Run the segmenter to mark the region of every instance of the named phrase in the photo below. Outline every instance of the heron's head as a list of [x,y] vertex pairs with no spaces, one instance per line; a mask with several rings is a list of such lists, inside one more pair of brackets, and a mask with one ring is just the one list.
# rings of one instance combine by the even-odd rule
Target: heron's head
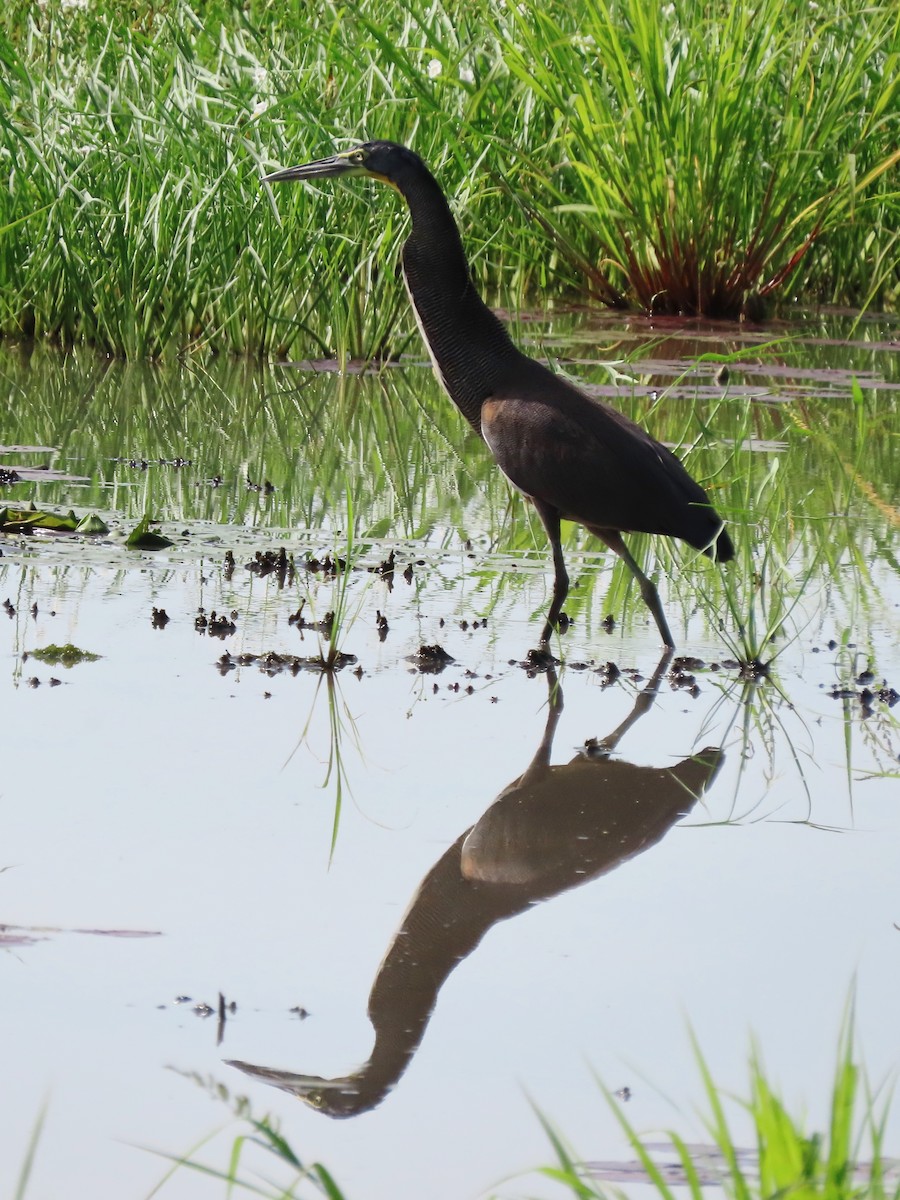
[[401,190],[404,182],[426,170],[423,162],[414,152],[399,144],[387,141],[370,141],[323,159],[277,171],[264,177],[262,181],[267,183],[349,176],[363,176],[376,179]]

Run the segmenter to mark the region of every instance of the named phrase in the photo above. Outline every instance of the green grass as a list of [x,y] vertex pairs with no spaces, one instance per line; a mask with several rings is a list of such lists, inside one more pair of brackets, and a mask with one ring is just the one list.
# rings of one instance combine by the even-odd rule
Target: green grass
[[[194,1074],[187,1076],[208,1091],[213,1098],[228,1105],[242,1128],[232,1141],[226,1167],[219,1167],[201,1163],[197,1156],[200,1150],[217,1135],[212,1135],[182,1154],[159,1154],[171,1163],[169,1170],[147,1196],[146,1200],[158,1195],[165,1195],[169,1181],[176,1175],[180,1183],[185,1171],[224,1184],[223,1193],[229,1197],[241,1194],[254,1195],[269,1200],[309,1200],[318,1195],[330,1200],[347,1200],[326,1166],[317,1162],[305,1164],[282,1133],[278,1120],[267,1115],[256,1116],[246,1096],[233,1096],[224,1085]],[[290,1176],[275,1184],[268,1175],[274,1166],[278,1170],[288,1169]]]
[[39,1113],[35,1121],[29,1141],[25,1151],[13,1194],[13,1200],[24,1200],[27,1194],[29,1181],[31,1176],[46,1117],[46,1106]]
[[[874,1095],[854,1051],[852,1017],[847,1018],[839,1036],[826,1130],[809,1130],[807,1121],[792,1114],[772,1084],[758,1048],[753,1048],[749,1070],[749,1096],[737,1100],[717,1086],[695,1038],[694,1044],[706,1110],[702,1118],[709,1144],[688,1143],[678,1131],[665,1133],[666,1156],[680,1179],[676,1190],[659,1167],[660,1138],[641,1135],[629,1121],[618,1098],[600,1086],[633,1151],[636,1164],[607,1165],[602,1173],[578,1159],[546,1118],[538,1114],[557,1161],[538,1172],[580,1200],[601,1200],[629,1194],[620,1185],[627,1180],[650,1188],[662,1200],[688,1196],[693,1200],[702,1200],[707,1189],[720,1188],[728,1200],[772,1200],[777,1197],[799,1200],[897,1200],[900,1185],[887,1176],[891,1168],[896,1178],[896,1160],[888,1160],[884,1140],[891,1099]],[[320,1194],[335,1200],[344,1200],[344,1194],[321,1163],[305,1166],[276,1122],[268,1117],[256,1118],[247,1099],[232,1097],[224,1086],[197,1079],[212,1095],[228,1104],[244,1128],[234,1139],[226,1168],[204,1165],[197,1159],[198,1146],[183,1155],[166,1155],[174,1165],[151,1195],[164,1194],[169,1179],[188,1168],[225,1183],[229,1195],[244,1193],[285,1200]],[[742,1124],[751,1130],[751,1145],[742,1145],[733,1135],[728,1113],[734,1107],[742,1111]],[[268,1173],[273,1164],[291,1173],[286,1183],[274,1183]]]
[[[571,167],[550,208],[539,199],[535,210],[548,226],[556,213],[572,210],[593,227],[597,247],[586,269],[602,296],[637,304],[647,312],[736,317],[764,313],[766,298],[788,287],[827,293],[829,274],[837,283],[838,258],[829,259],[828,234],[836,234],[834,252],[845,256],[852,245],[864,254],[900,156],[896,144],[900,107],[898,16],[894,7],[843,8],[839,3],[817,6],[773,0],[719,7],[692,0],[650,9],[640,0],[602,0],[593,6],[530,9],[514,19],[508,61],[524,85],[527,80],[556,118],[559,143]],[[880,290],[878,269],[855,286],[860,303]]]
[[455,203],[479,283],[491,298],[522,306],[593,295],[649,311],[742,313],[783,297],[895,307],[900,281],[900,196],[896,183],[900,117],[900,17],[888,0],[865,7],[762,0],[721,7],[685,0],[651,11],[639,0],[498,6],[489,0],[428,4],[379,0],[362,14],[333,5],[250,3],[91,5],[83,9],[13,0],[0,17],[0,322],[0,334],[51,337],[66,345],[83,339],[132,360],[191,349],[280,356],[388,356],[419,343],[394,267],[407,216],[395,197],[367,186],[264,190],[258,177],[275,166],[320,156],[348,140],[378,135],[410,143],[434,166]]
[[[764,1200],[775,1197],[795,1197],[799,1200],[894,1200],[900,1193],[900,1184],[886,1179],[887,1162],[884,1139],[890,1102],[877,1100],[855,1058],[852,1025],[848,1018],[840,1035],[830,1102],[830,1115],[826,1132],[807,1131],[807,1122],[791,1114],[768,1078],[759,1050],[755,1048],[750,1061],[750,1095],[739,1104],[753,1128],[753,1146],[742,1149],[733,1136],[727,1115],[730,1099],[717,1087],[695,1039],[694,1045],[707,1107],[704,1123],[710,1146],[697,1148],[673,1131],[665,1135],[672,1146],[668,1159],[676,1165],[681,1186],[673,1190],[643,1138],[629,1121],[616,1098],[604,1089],[604,1094],[629,1141],[646,1182],[662,1200],[673,1200],[686,1194],[693,1200],[703,1200],[704,1188],[719,1187],[729,1200]],[[543,1172],[581,1200],[598,1200],[609,1196],[609,1187],[595,1182],[589,1169],[576,1161],[560,1136],[544,1121],[557,1155],[558,1165]]]

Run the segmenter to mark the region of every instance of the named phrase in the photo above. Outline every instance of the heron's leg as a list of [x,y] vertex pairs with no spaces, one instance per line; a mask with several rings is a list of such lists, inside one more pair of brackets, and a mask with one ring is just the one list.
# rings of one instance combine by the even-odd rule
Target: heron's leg
[[653,616],[666,648],[670,650],[675,649],[675,643],[665,617],[657,589],[650,579],[643,573],[628,549],[618,531],[597,528],[589,525],[590,531],[599,538],[623,560],[638,582],[642,598]]
[[630,713],[610,734],[598,741],[598,747],[610,754],[624,735],[645,713],[651,709],[657,697],[661,681],[674,653],[673,648],[666,646],[650,681],[638,695]]
[[560,516],[558,510],[538,500],[532,500],[547,533],[552,548],[555,577],[552,601],[541,637],[541,642],[546,644],[558,622],[562,607],[569,590],[569,578],[565,567],[561,545],[560,532]]

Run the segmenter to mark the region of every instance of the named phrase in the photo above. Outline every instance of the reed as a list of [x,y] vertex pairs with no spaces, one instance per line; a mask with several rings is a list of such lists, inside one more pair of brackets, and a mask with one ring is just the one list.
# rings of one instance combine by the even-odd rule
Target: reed
[[[898,17],[892,5],[856,10],[773,0],[716,7],[699,0],[680,0],[651,12],[640,0],[602,0],[590,6],[510,8],[509,64],[526,90],[534,90],[555,118],[561,170],[555,178],[544,176],[545,159],[535,161],[535,172],[554,199],[535,203],[537,218],[548,231],[569,211],[591,230],[582,265],[602,300],[654,312],[715,316],[760,316],[775,294],[833,295],[838,275],[857,300],[880,291],[897,264],[893,233],[879,240],[886,256],[873,264],[874,231],[895,202],[900,96]],[[860,254],[868,269],[851,284],[845,255]]]
[[216,0],[195,9],[183,0],[122,8],[105,0],[81,9],[55,0],[39,6],[13,0],[0,20],[0,334],[88,342],[132,360],[192,349],[281,357],[392,357],[409,345],[416,332],[394,267],[406,216],[391,196],[299,186],[272,194],[258,184],[263,171],[372,135],[410,143],[436,168],[464,227],[477,281],[491,298],[517,306],[593,296],[650,311],[745,314],[780,297],[895,306],[900,281],[896,173],[900,135],[900,20],[887,0],[858,11],[833,0],[816,6],[745,0],[725,8],[681,0],[647,14],[639,0],[497,6],[489,0],[444,0],[429,5],[377,0],[362,15],[330,3],[309,8]]
[[[706,1189],[717,1188],[730,1200],[755,1200],[776,1196],[802,1196],[809,1200],[895,1200],[899,1185],[889,1177],[895,1162],[886,1158],[883,1142],[890,1104],[877,1100],[855,1058],[852,1027],[849,1016],[840,1033],[826,1131],[807,1133],[806,1123],[791,1114],[768,1078],[758,1047],[753,1050],[750,1063],[750,1095],[741,1105],[750,1119],[755,1136],[752,1148],[741,1147],[734,1138],[727,1116],[728,1099],[715,1083],[695,1038],[694,1046],[708,1113],[703,1121],[711,1143],[707,1146],[690,1145],[675,1131],[668,1134],[672,1169],[663,1173],[654,1154],[623,1113],[619,1101],[604,1089],[605,1095],[634,1152],[642,1173],[636,1177],[663,1200],[676,1200],[683,1188],[692,1200],[702,1200]],[[542,1118],[558,1158],[558,1165],[543,1172],[581,1200],[598,1200],[609,1195],[609,1185],[592,1178],[591,1168],[578,1162],[552,1127]],[[671,1183],[674,1175],[681,1186],[676,1193]]]

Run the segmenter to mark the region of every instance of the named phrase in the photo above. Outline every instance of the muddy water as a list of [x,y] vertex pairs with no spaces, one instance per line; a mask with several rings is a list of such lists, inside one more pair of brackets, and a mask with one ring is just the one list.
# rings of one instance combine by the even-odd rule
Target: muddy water
[[[567,531],[573,625],[553,648],[558,665],[530,661],[551,584],[544,541],[415,360],[374,375],[225,363],[130,369],[89,357],[3,351],[2,466],[22,477],[2,490],[4,505],[101,516],[108,535],[5,532],[0,543],[3,754],[0,959],[4,1078],[15,1080],[16,1105],[1,1125],[3,1170],[14,1178],[40,1106],[49,1107],[29,1194],[54,1194],[73,1181],[96,1198],[145,1195],[167,1170],[151,1150],[181,1155],[226,1121],[226,1129],[195,1157],[223,1170],[237,1125],[210,1082],[276,1116],[297,1154],[326,1163],[349,1198],[556,1195],[550,1182],[518,1175],[552,1158],[532,1105],[546,1113],[588,1160],[631,1158],[594,1078],[630,1093],[626,1112],[636,1126],[704,1138],[691,1114],[704,1105],[687,1029],[691,1026],[721,1087],[743,1093],[751,1032],[788,1100],[822,1126],[840,1019],[855,983],[860,1043],[876,1082],[898,1067],[900,776],[900,607],[896,425],[900,354],[896,326],[828,318],[747,333],[530,321],[524,331],[536,348],[690,452],[692,471],[710,480],[740,549],[730,575],[658,543],[640,544],[687,662],[660,662],[655,630],[619,569],[577,530]],[[146,513],[173,544],[157,551],[128,550],[123,540]],[[180,1169],[162,1195],[221,1195],[221,1186]],[[755,631],[769,677],[745,681],[737,663]],[[68,643],[99,657],[65,666],[33,653]],[[322,674],[329,612],[342,670]],[[419,648],[438,644],[453,661],[416,659]],[[720,380],[708,354],[737,356]]]

